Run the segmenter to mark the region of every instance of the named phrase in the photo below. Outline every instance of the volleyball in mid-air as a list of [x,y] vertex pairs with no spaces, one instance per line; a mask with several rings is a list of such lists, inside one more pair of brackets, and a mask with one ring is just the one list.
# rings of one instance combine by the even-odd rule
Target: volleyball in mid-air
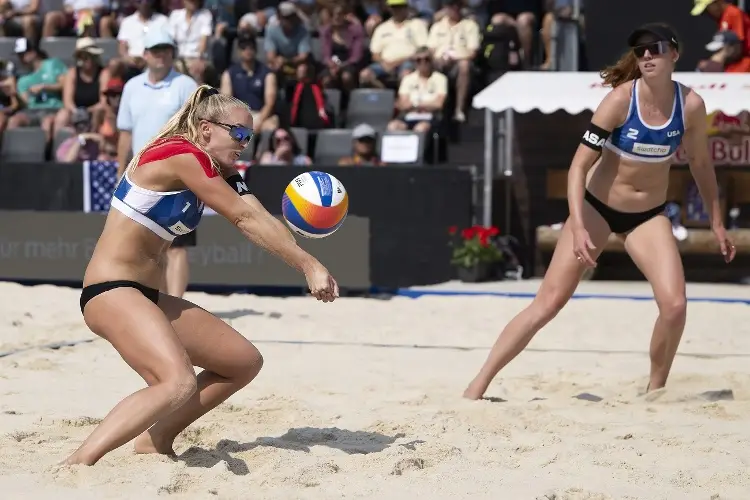
[[303,173],[295,177],[287,186],[282,198],[282,214],[293,232],[308,238],[322,238],[333,234],[343,223],[348,212],[348,196],[346,190],[340,181],[328,173],[317,171]]

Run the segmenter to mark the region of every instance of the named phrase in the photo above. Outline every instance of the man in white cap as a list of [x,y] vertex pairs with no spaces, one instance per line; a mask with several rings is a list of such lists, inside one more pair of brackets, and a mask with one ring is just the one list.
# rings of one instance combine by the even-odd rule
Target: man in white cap
[[376,166],[383,165],[376,150],[377,134],[376,130],[368,124],[364,123],[355,127],[352,132],[353,146],[353,155],[349,157],[344,157],[339,160],[338,165],[342,166],[351,165]]
[[[172,116],[176,113],[197,87],[197,83],[188,76],[177,72],[173,67],[176,49],[176,43],[165,30],[149,30],[144,41],[144,58],[148,70],[129,80],[124,87],[117,117],[117,127],[119,131],[118,152],[118,178],[123,174],[129,160],[135,152],[139,151],[153,138]],[[195,246],[196,242],[195,232],[174,239],[167,255],[168,259],[166,268],[165,293],[179,297],[183,295],[187,287],[189,273],[186,246]]]

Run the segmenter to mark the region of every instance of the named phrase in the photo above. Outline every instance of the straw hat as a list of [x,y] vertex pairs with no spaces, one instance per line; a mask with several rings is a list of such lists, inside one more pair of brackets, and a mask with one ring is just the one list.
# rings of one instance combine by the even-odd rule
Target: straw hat
[[89,37],[83,37],[85,38],[80,38],[76,41],[75,54],[76,57],[82,53],[87,53],[91,55],[98,56],[103,55],[103,49],[98,46],[93,38]]

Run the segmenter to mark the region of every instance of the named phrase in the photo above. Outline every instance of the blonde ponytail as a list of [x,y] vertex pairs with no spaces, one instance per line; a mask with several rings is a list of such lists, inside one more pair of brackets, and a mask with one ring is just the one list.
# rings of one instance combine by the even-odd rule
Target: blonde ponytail
[[198,124],[201,119],[221,121],[231,109],[238,107],[248,108],[247,104],[234,97],[222,94],[209,85],[201,85],[194,91],[183,105],[166,123],[153,139],[146,144],[133,158],[128,165],[126,172],[131,172],[137,166],[143,152],[156,143],[174,137],[181,137],[191,142],[208,156],[215,171],[220,174],[220,167],[213,157],[200,145]]

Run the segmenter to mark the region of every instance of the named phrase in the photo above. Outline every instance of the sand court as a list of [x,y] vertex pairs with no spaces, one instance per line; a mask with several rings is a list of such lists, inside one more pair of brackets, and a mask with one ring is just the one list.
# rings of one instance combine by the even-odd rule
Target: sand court
[[[326,305],[310,299],[188,293],[186,297],[225,319],[256,344],[265,357],[265,366],[255,382],[185,431],[176,442],[177,459],[133,455],[131,443],[105,457],[95,467],[53,467],[70,453],[120,399],[144,385],[108,344],[87,331],[78,308],[79,290],[49,286],[26,287],[0,282],[0,413],[0,490],[3,498],[66,499],[209,499],[454,498],[531,500],[670,499],[747,499],[750,484],[750,306],[739,303],[690,302],[687,326],[667,389],[643,396],[648,370],[648,344],[657,309],[652,301],[596,299],[574,300],[498,378],[487,393],[493,401],[468,402],[459,397],[485,358],[500,329],[530,299],[486,296],[373,299],[345,298]],[[649,295],[647,284],[583,284],[579,290]],[[745,287],[691,285],[688,296],[742,297]],[[534,290],[539,283],[530,281],[477,288]]]

